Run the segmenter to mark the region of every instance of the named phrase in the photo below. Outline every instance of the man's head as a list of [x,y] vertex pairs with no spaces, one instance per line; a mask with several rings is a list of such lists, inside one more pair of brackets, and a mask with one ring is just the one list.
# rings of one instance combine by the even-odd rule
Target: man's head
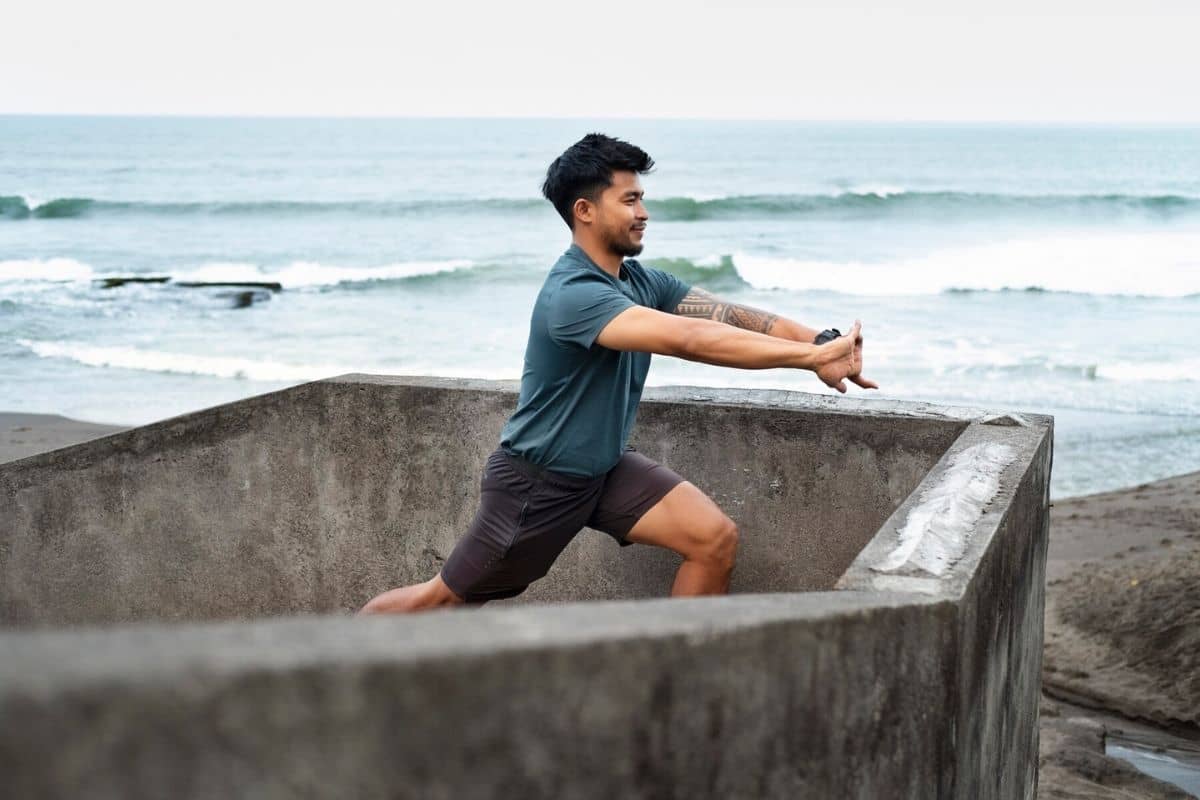
[[621,257],[638,255],[643,250],[642,235],[648,216],[642,201],[643,194],[638,175],[648,173],[655,164],[646,152],[627,142],[598,133],[591,133],[564,151],[549,167],[542,190],[577,238],[587,237]]

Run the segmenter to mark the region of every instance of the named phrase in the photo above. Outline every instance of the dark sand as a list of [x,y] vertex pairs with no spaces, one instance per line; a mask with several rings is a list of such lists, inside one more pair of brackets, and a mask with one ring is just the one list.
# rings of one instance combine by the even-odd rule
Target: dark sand
[[1056,501],[1052,509],[1047,575],[1039,798],[1161,798],[1194,796],[1129,771],[1122,760],[1104,756],[1104,734],[1132,734],[1152,744],[1190,750],[1200,760],[1200,476],[1197,472],[1117,491]]
[[126,427],[85,422],[57,415],[38,414],[14,412],[0,412],[0,463],[14,460],[114,433],[126,429]]
[[[1181,741],[1200,755],[1200,476],[1198,472],[1118,491],[1056,501],[1052,509],[1047,574],[1046,618],[1038,797],[1101,800],[1112,798],[1185,798],[1193,796],[1136,770],[1125,761],[1103,754],[1106,733],[1136,734],[1148,742],[1178,747]],[[88,423],[54,415],[0,412],[0,463],[124,430],[121,426]]]

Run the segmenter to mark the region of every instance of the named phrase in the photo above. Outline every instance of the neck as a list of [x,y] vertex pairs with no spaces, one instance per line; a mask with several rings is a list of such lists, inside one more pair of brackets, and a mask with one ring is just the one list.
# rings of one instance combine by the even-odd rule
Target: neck
[[608,250],[597,242],[589,240],[580,236],[574,236],[573,241],[578,246],[599,266],[614,277],[620,279],[620,268],[623,261],[621,256]]

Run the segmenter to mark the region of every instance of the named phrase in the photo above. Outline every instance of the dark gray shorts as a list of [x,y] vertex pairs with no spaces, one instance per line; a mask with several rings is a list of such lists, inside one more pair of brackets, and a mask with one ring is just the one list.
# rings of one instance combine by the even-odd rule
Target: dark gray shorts
[[577,477],[546,470],[497,448],[488,458],[482,476],[479,508],[466,534],[458,542],[440,571],[442,579],[453,592],[472,604],[515,596],[545,574],[570,541],[585,526],[610,534],[622,547],[631,543],[624,538],[640,517],[684,478],[629,447],[609,473],[593,477]]

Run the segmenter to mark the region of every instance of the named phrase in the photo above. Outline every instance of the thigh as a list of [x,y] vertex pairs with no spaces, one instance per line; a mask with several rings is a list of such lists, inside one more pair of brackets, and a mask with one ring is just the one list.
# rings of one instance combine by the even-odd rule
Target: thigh
[[515,469],[503,453],[498,450],[490,457],[481,482],[480,506],[467,532],[456,544],[441,571],[443,581],[456,594],[470,602],[483,602],[515,596],[546,574],[561,552],[586,522],[599,496],[600,484],[589,487],[566,487],[541,479],[532,478]]
[[454,593],[470,602],[479,602],[519,593],[505,590],[519,588],[496,582],[496,566],[510,550],[528,513],[528,503],[535,487],[534,482],[508,467],[498,449],[486,461],[480,483],[479,505],[466,532],[457,542],[440,571],[443,581]]
[[629,532],[627,538],[630,542],[653,545],[667,548],[686,557],[702,552],[733,523],[714,501],[692,483],[684,481],[675,487],[643,515]]
[[586,525],[610,535],[622,546],[632,544],[629,534],[644,516],[667,496],[685,483],[684,479],[672,470],[633,450],[627,450],[614,468],[607,474],[599,500]]

